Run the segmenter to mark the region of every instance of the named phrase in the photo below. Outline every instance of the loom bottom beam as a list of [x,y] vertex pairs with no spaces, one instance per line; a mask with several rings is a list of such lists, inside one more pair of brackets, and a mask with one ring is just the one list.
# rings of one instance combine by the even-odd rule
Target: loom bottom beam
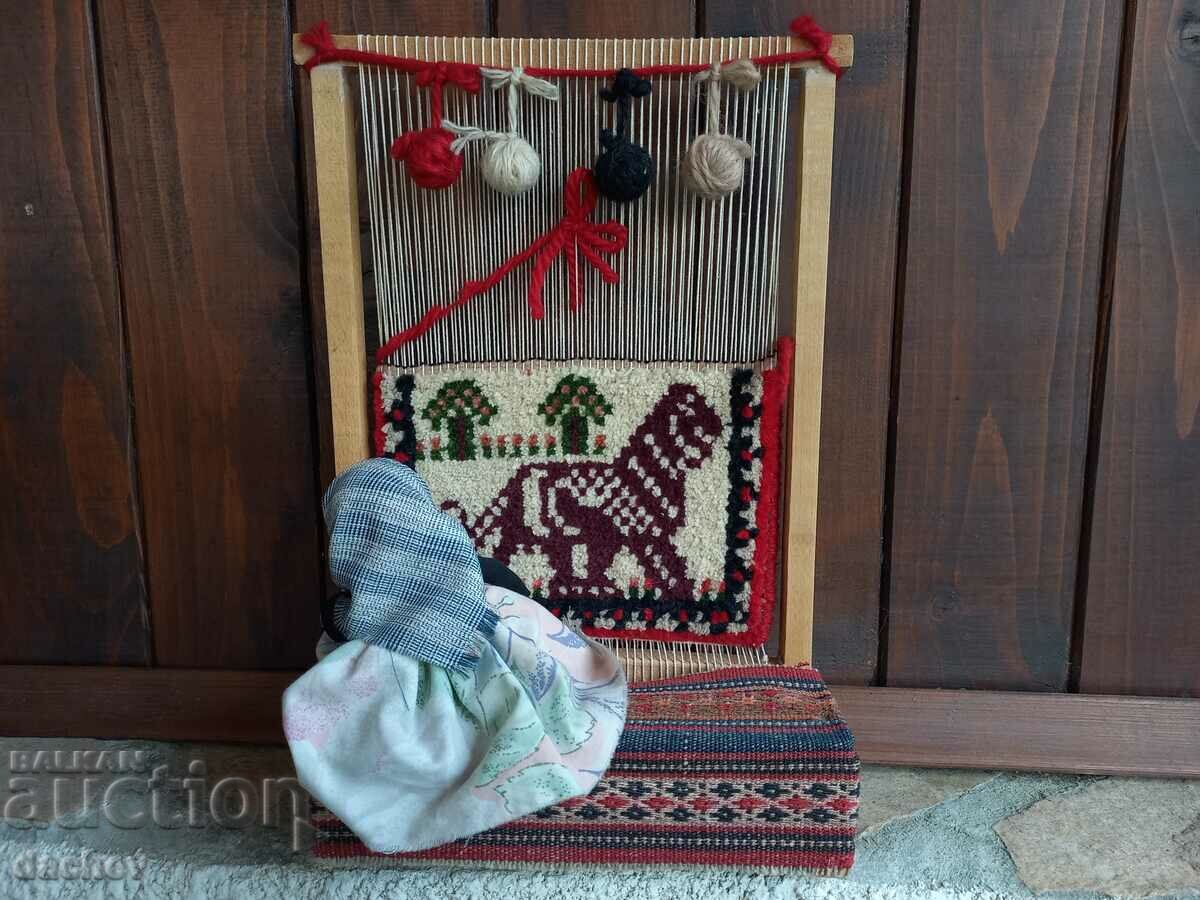
[[635,683],[701,673],[734,667],[767,665],[771,662],[763,646],[747,647],[698,643],[651,641],[636,641],[598,637],[597,642],[613,650],[622,664],[630,683]]

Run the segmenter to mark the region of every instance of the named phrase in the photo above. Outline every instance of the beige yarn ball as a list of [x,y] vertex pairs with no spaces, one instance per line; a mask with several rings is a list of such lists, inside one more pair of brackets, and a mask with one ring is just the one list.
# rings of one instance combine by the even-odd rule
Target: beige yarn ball
[[527,191],[538,182],[541,172],[541,161],[538,153],[529,143],[517,134],[509,133],[490,141],[479,163],[482,176],[488,184],[501,193],[513,195]]
[[754,156],[752,147],[744,141],[725,134],[705,134],[696,138],[689,148],[682,162],[682,175],[688,188],[705,199],[712,200],[720,199],[737,190],[742,184],[746,161]]

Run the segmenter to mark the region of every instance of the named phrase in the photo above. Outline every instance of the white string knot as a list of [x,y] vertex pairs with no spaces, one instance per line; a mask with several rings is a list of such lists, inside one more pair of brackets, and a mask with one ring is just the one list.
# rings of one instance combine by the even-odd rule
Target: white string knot
[[761,81],[761,71],[751,59],[745,58],[726,63],[714,62],[710,68],[694,76],[695,82],[702,84],[707,81],[709,86],[707,101],[707,133],[718,133],[720,124],[721,85],[724,81],[743,93],[755,89]]
[[492,89],[497,90],[507,87],[508,132],[513,133],[518,132],[519,114],[519,97],[522,90],[527,93],[553,102],[558,100],[559,92],[556,86],[545,80],[527,75],[522,66],[514,66],[508,70],[482,68],[481,73]]
[[467,125],[460,125],[449,120],[443,119],[442,127],[456,136],[450,147],[456,153],[461,153],[468,144],[480,140],[497,140],[508,136],[508,132],[494,131]]
[[507,194],[523,193],[537,183],[541,173],[541,160],[535,149],[516,131],[501,132],[462,125],[443,119],[443,127],[457,136],[451,144],[452,151],[459,153],[470,143],[481,140],[488,141],[479,162],[480,169],[485,181],[497,191]]

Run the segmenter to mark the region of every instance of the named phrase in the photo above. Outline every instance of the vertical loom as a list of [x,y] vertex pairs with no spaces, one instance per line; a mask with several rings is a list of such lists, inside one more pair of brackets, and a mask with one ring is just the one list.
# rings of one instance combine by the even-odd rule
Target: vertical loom
[[[418,340],[398,348],[388,361],[405,368],[444,363],[587,359],[685,363],[742,361],[767,355],[781,328],[795,335],[795,352],[786,426],[778,660],[790,664],[811,661],[818,458],[835,77],[815,62],[765,69],[760,87],[747,97],[730,92],[724,113],[728,129],[756,147],[741,190],[717,202],[686,195],[673,171],[705,113],[689,77],[652,76],[654,92],[635,109],[631,133],[651,154],[657,169],[656,186],[645,197],[614,212],[631,233],[618,284],[603,284],[594,269],[583,270],[584,306],[568,312],[566,275],[555,269],[545,283],[546,320],[530,320],[519,281],[504,282]],[[606,117],[592,80],[558,79],[560,102],[524,104],[521,129],[542,151],[542,184],[525,196],[503,197],[483,186],[469,146],[460,182],[445,191],[428,191],[412,185],[385,151],[392,137],[429,124],[428,100],[405,72],[340,62],[311,69],[315,149],[335,471],[366,458],[370,443],[364,384],[368,369],[364,301],[372,294],[380,335],[395,333],[552,227],[562,213],[564,176],[594,159],[598,126]],[[337,46],[426,60],[580,69],[703,63],[806,49],[797,38],[573,40],[335,36]],[[613,640],[633,680],[767,661],[764,648]],[[484,90],[476,96],[448,90],[444,115],[487,129],[503,127],[504,93]],[[363,154],[372,267],[365,293],[359,233],[359,145]],[[794,305],[780,309],[777,287],[782,253],[794,258]],[[851,63],[851,38],[837,35],[829,52],[842,66]],[[782,229],[786,192],[795,192],[795,235]],[[302,64],[313,51],[296,40],[295,61]]]

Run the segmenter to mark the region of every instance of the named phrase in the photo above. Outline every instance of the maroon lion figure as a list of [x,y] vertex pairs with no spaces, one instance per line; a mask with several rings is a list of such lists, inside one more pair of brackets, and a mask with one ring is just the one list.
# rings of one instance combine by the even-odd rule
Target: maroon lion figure
[[668,389],[611,464],[583,459],[524,463],[473,522],[454,500],[442,506],[460,518],[481,552],[507,563],[518,553],[543,553],[555,573],[550,592],[553,598],[592,596],[591,588],[604,587],[604,575],[623,546],[634,555],[660,588],[687,591],[687,570],[670,539],[684,523],[686,474],[711,457],[715,443],[723,433],[723,422],[694,386],[678,383]]

